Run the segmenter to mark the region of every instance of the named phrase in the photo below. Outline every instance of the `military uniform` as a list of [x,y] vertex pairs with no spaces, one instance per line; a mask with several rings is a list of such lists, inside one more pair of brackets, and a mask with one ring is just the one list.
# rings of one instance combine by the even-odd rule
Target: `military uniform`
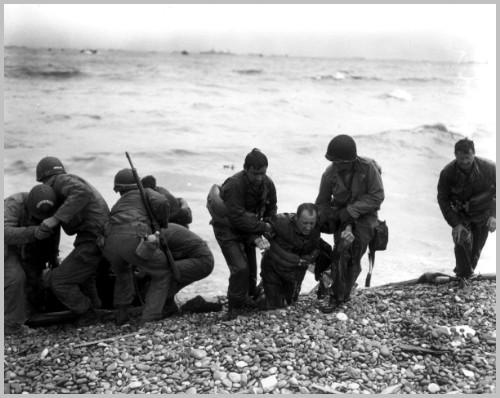
[[[449,225],[453,228],[460,224],[464,225],[472,234],[472,240],[468,243],[457,243],[454,248],[456,263],[454,271],[458,277],[468,277],[472,275],[477,265],[480,255],[488,236],[488,228],[486,224],[489,217],[496,217],[496,202],[495,198],[496,186],[496,164],[486,159],[475,157],[471,170],[468,174],[458,167],[456,160],[451,162],[441,171],[438,183],[438,193],[437,198],[442,214]],[[470,199],[482,194],[486,194],[485,199],[477,206],[469,206]]]
[[[349,260],[345,272],[337,267],[337,271],[332,288],[334,296],[339,303],[348,299],[352,288],[361,271],[361,259],[367,249],[369,243],[373,237],[375,227],[377,223],[377,212],[384,199],[384,190],[380,172],[375,162],[369,158],[356,157],[351,170],[340,172],[335,163],[330,164],[322,176],[319,191],[316,201],[319,209],[320,225],[322,232],[333,233],[337,252],[341,233],[347,224],[353,225],[353,232],[355,239],[350,248]],[[347,212],[349,222],[343,222],[341,212]]]
[[28,193],[22,192],[10,196],[4,200],[4,320],[6,327],[13,327],[24,324],[28,317],[30,310],[40,310],[43,291],[41,284],[41,274],[47,262],[50,266],[57,266],[58,247],[60,234],[58,228],[51,237],[41,240],[36,239],[35,232],[41,221],[30,217],[27,206]]
[[82,178],[72,174],[63,173],[50,176],[43,183],[49,185],[55,192],[60,206],[54,215],[59,221],[64,231],[69,235],[76,235],[73,250],[51,274],[50,281],[51,287],[56,297],[67,307],[76,314],[82,314],[86,312],[92,307],[100,307],[100,302],[95,283],[96,270],[102,258],[102,254],[96,240],[103,235],[104,227],[109,215],[109,209],[105,201],[98,191]]
[[320,234],[318,225],[309,235],[303,235],[297,227],[297,218],[296,214],[283,213],[271,218],[270,223],[273,229],[270,239],[270,247],[263,256],[261,264],[261,275],[266,298],[266,307],[270,309],[282,307],[297,300],[300,289],[308,264],[314,263],[319,254]]
[[173,195],[166,189],[158,186],[152,189],[164,195],[168,199],[170,210],[169,222],[178,224],[188,228],[188,226],[192,221],[192,215],[190,207],[182,207],[181,202],[182,202],[181,198],[177,198]]
[[[163,306],[169,293],[169,288],[173,275],[167,264],[166,254],[158,246],[149,258],[145,259],[137,254],[136,250],[139,244],[144,237],[154,232],[151,228],[151,222],[138,189],[133,189],[124,192],[116,204],[112,207],[105,233],[105,242],[103,253],[110,263],[112,269],[116,276],[113,302],[116,307],[127,306],[132,303],[134,296],[134,287],[132,266],[135,266],[151,278],[150,286],[147,291],[142,317],[143,321],[157,320],[162,318]],[[151,209],[156,220],[160,227],[165,227],[168,223],[169,209],[168,200],[162,195],[147,187],[144,191],[151,205]]]
[[266,175],[262,184],[258,188],[251,184],[245,171],[241,171],[224,181],[220,191],[220,196],[228,210],[223,216],[213,209],[209,209],[212,216],[212,224],[215,236],[227,263],[230,273],[228,292],[229,305],[235,309],[245,304],[248,296],[256,293],[257,270],[255,246],[254,240],[266,231],[266,220],[275,215],[277,211],[277,205],[276,191],[273,181]]

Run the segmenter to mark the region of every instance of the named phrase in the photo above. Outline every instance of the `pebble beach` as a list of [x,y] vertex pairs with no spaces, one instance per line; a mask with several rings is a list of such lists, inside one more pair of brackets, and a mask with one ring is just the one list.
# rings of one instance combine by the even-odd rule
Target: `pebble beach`
[[230,321],[222,321],[223,312],[177,315],[140,328],[133,323],[119,327],[110,320],[100,324],[78,327],[74,324],[57,325],[35,329],[34,333],[24,336],[6,336],[4,347],[4,393],[11,393],[241,393],[302,393],[495,393],[496,377],[496,319],[495,310],[496,280],[480,280],[460,290],[455,281],[439,285],[416,284],[358,289],[349,302],[331,314],[323,314],[318,308],[320,303],[314,292],[302,296],[295,305],[279,310],[250,312]]

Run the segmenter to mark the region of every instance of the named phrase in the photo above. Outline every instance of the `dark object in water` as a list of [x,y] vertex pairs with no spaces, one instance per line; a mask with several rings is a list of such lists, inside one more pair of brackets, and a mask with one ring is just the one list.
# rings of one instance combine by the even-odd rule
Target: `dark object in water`
[[181,311],[184,313],[198,313],[213,312],[217,312],[221,311],[223,307],[221,303],[208,302],[201,296],[199,295],[189,300],[181,306]]
[[183,55],[189,55],[189,52],[185,50],[182,50],[181,53]]

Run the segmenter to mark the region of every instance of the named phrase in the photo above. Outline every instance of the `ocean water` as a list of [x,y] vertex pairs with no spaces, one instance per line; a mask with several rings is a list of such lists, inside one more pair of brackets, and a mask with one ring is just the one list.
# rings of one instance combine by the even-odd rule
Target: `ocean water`
[[[475,140],[477,155],[496,160],[495,114],[494,76],[489,65],[350,59],[328,59],[206,53],[183,55],[178,53],[136,52],[109,50],[87,55],[75,49],[35,49],[8,46],[5,50],[4,125],[4,197],[19,191],[28,191],[35,183],[35,166],[42,156],[58,156],[68,171],[82,176],[100,191],[111,207],[119,197],[112,191],[114,173],[128,166],[124,151],[129,152],[140,175],[154,174],[160,184],[188,201],[193,211],[192,230],[207,241],[215,256],[215,269],[209,277],[186,288],[178,296],[182,298],[196,294],[225,294],[229,272],[213,234],[205,204],[209,188],[242,168],[244,156],[254,147],[260,148],[269,158],[268,173],[277,186],[278,212],[292,212],[302,202],[315,200],[321,176],[328,163],[324,156],[328,142],[334,135],[343,133],[355,136],[359,155],[375,158],[381,166],[386,196],[379,216],[388,222],[390,233],[388,250],[377,253],[372,285],[414,278],[428,271],[452,273],[454,262],[451,230],[442,217],[436,199],[436,188],[440,170],[453,158],[453,145],[460,137],[467,136]],[[496,267],[496,234],[491,234],[485,248],[477,272],[494,272]],[[71,250],[72,238],[64,236],[61,245],[62,258]],[[363,285],[368,265],[365,257],[358,284]],[[315,285],[310,273],[304,282],[303,292]]]

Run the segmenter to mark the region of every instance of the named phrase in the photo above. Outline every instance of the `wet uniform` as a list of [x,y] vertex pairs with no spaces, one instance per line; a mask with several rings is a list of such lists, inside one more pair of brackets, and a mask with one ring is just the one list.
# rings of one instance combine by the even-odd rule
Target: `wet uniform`
[[[470,277],[477,265],[480,255],[488,236],[488,228],[486,224],[488,218],[492,216],[496,218],[496,202],[495,198],[496,186],[496,163],[475,156],[471,171],[467,173],[460,169],[455,160],[451,162],[441,171],[438,184],[438,193],[437,198],[442,213],[445,219],[452,228],[460,224],[464,225],[472,234],[472,244],[456,244],[454,249],[456,261],[456,266],[454,271],[458,277]],[[476,195],[487,193],[485,200],[475,208],[467,206],[468,202]]]

